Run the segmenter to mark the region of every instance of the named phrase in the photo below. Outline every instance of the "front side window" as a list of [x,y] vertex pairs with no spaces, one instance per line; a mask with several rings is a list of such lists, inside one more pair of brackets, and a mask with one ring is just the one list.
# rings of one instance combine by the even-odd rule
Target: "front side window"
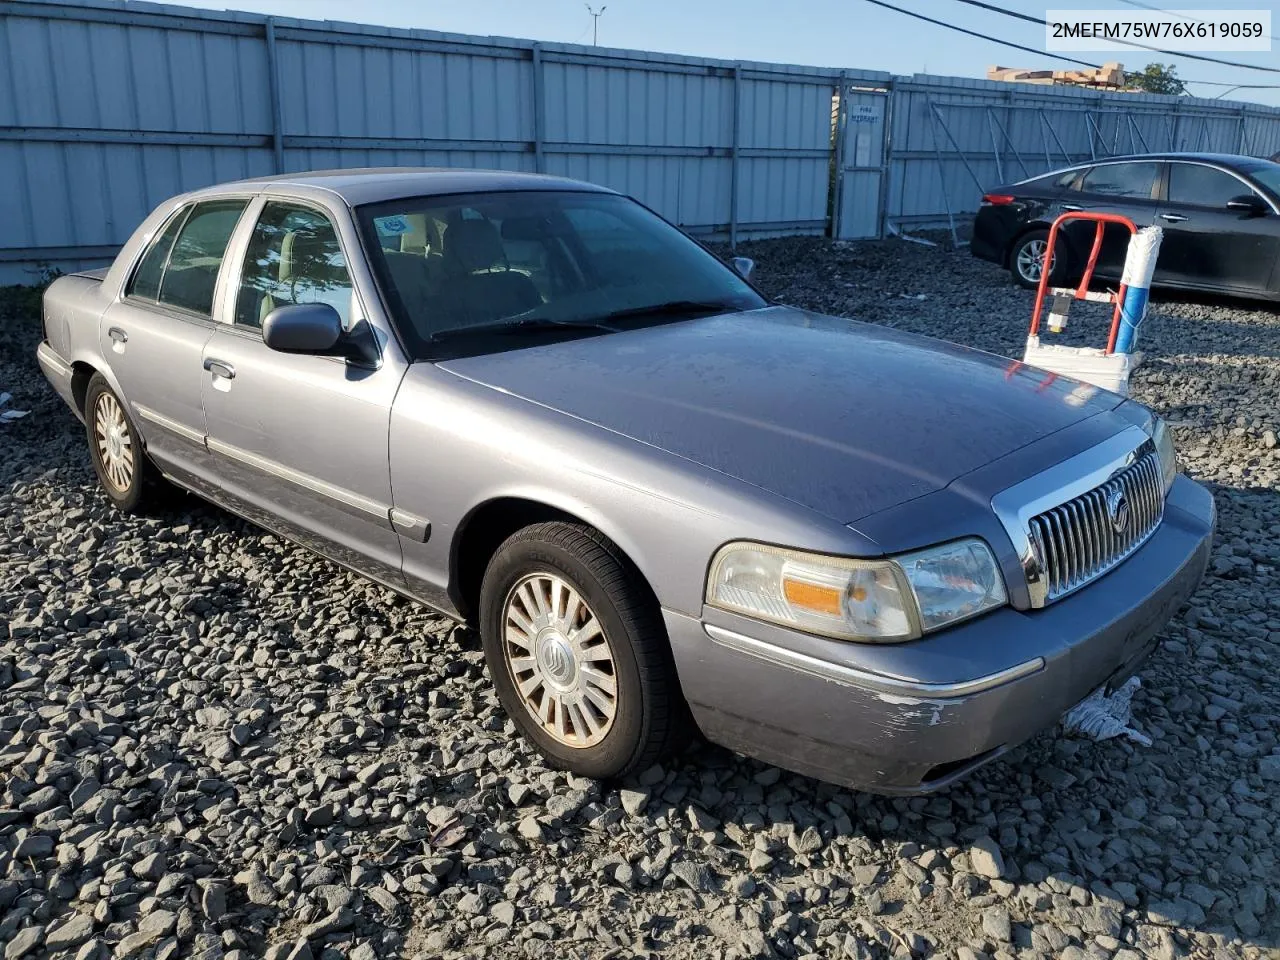
[[1083,180],[1081,189],[1086,192],[1106,196],[1134,199],[1151,199],[1158,171],[1158,164],[1154,162],[1101,164],[1088,171]]
[[758,308],[765,302],[745,281],[691,239],[634,201],[617,195],[589,192],[516,191],[497,193],[422,197],[371,205],[358,211],[371,259],[407,343],[419,357],[436,356],[436,342],[490,334],[497,328],[520,327],[525,333],[570,329],[614,330],[637,324],[686,319],[691,316]]
[[1214,208],[1224,208],[1231,198],[1253,193],[1248,186],[1235,177],[1221,170],[1200,164],[1173,162],[1170,166],[1168,190],[1168,202]]
[[264,207],[249,243],[236,302],[235,324],[259,329],[264,319],[276,307],[289,304],[328,303],[337,311],[345,329],[350,326],[352,285],[344,256],[334,226],[327,216],[311,207],[283,201],[269,201]]

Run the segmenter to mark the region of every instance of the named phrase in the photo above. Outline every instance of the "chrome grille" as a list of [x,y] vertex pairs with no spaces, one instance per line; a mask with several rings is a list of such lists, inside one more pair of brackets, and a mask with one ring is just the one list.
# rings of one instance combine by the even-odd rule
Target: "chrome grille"
[[[1031,518],[1028,531],[1047,589],[1047,600],[1055,600],[1075,590],[1119,564],[1149,538],[1161,521],[1164,507],[1162,473],[1157,453],[1147,453],[1104,483],[1062,504],[1047,510]],[[1120,512],[1127,510],[1127,521],[1122,526],[1113,519],[1118,507]]]

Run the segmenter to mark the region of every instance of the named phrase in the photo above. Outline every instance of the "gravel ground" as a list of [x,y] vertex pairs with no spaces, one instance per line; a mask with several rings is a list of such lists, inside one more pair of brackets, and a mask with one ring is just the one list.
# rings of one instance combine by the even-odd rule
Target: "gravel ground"
[[[41,379],[31,356],[39,333],[31,298],[9,290],[0,304],[0,384],[30,416],[0,428],[0,932],[4,960],[35,956],[353,958],[396,957],[1054,957],[1280,957],[1280,495],[1280,322],[1272,308],[1206,299],[1155,303],[1134,393],[1173,421],[1187,471],[1215,491],[1222,519],[1210,576],[1143,671],[1134,720],[1155,744],[1098,743],[1047,733],[949,791],[927,799],[893,800],[852,793],[701,745],[621,786],[549,772],[515,736],[487,685],[475,636],[211,507],[186,499],[151,520],[113,515],[93,485],[81,429]],[[764,288],[785,301],[931,334],[1007,354],[1019,352],[1032,299],[1000,271],[965,255],[898,241],[849,245],[792,239],[747,245]]]

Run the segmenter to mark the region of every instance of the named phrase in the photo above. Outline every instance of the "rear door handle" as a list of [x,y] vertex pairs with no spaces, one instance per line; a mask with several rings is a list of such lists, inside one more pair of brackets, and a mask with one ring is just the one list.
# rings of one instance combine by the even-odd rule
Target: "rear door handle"
[[1160,218],[1168,222],[1173,223],[1186,222],[1189,218],[1182,215],[1164,213],[1166,214],[1159,214]]
[[213,358],[205,358],[203,362],[204,369],[213,373],[225,379],[234,379],[235,375],[235,367],[229,363]]
[[111,326],[108,331],[108,335],[114,342],[122,344],[128,342],[128,335],[126,331],[117,326]]

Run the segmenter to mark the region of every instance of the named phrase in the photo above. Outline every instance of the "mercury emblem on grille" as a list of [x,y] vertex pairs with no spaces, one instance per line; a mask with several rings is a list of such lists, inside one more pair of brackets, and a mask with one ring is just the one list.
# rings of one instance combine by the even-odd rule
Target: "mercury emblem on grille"
[[1117,534],[1123,534],[1128,527],[1130,515],[1129,505],[1123,489],[1117,487],[1108,492],[1106,502],[1109,518],[1113,528]]

